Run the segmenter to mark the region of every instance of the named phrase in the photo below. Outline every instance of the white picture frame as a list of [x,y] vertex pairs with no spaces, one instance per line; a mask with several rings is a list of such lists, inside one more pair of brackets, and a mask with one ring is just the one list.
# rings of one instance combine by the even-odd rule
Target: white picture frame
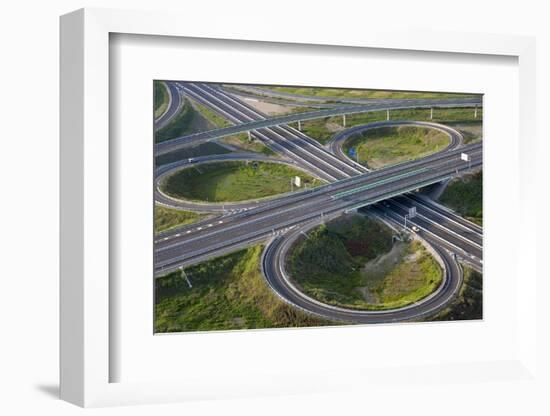
[[[211,381],[207,379],[192,379],[180,381],[110,382],[109,366],[116,359],[109,347],[110,330],[109,239],[110,216],[109,199],[109,97],[109,35],[116,33],[141,35],[274,42],[285,44],[323,45],[391,50],[429,51],[445,54],[500,55],[518,58],[519,71],[519,135],[522,144],[519,149],[520,189],[518,236],[516,274],[521,269],[523,276],[517,299],[519,330],[517,355],[504,362],[475,362],[462,365],[458,371],[453,362],[443,363],[437,368],[427,366],[416,369],[421,380],[438,380],[437,372],[446,369],[462,375],[466,381],[469,372],[493,371],[519,381],[528,379],[537,383],[536,253],[532,246],[536,240],[536,219],[534,215],[525,215],[533,201],[533,183],[528,179],[535,175],[535,146],[528,146],[536,141],[535,122],[535,40],[529,37],[462,33],[436,33],[375,27],[329,33],[321,27],[305,31],[288,27],[282,32],[279,25],[266,22],[246,29],[245,34],[236,33],[228,20],[215,16],[209,25],[171,13],[127,11],[100,9],[82,9],[61,18],[61,276],[61,324],[60,352],[61,398],[82,407],[169,402],[216,397],[246,397],[274,392],[299,393],[331,391],[349,387],[340,381],[344,377],[357,381],[357,376],[352,369],[330,370],[328,380],[319,381],[316,374],[287,375],[282,374],[246,385],[229,386],[225,392],[210,389]],[[376,378],[381,379],[382,369],[374,373]]]

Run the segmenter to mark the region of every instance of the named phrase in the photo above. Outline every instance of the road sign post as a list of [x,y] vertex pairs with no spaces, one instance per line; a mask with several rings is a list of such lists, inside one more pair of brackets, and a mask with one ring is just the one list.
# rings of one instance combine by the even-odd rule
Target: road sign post
[[468,169],[470,172],[471,168],[471,158],[469,154],[465,153],[461,153],[461,160],[468,162]]
[[358,153],[355,148],[351,147],[348,152],[350,158],[355,158],[358,164]]

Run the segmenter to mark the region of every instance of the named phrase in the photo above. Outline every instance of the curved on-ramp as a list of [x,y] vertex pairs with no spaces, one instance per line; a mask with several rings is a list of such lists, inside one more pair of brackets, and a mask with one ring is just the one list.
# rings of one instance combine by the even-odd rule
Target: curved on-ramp
[[209,163],[229,161],[259,161],[284,164],[311,175],[312,174],[289,160],[253,153],[231,153],[227,154],[213,155],[190,158],[158,167],[155,172],[155,201],[160,204],[175,209],[196,211],[201,212],[224,213],[239,210],[246,210],[254,208],[279,198],[284,198],[292,193],[285,193],[239,202],[218,203],[208,202],[200,202],[175,198],[164,193],[161,189],[162,182],[169,176],[180,170]]
[[348,162],[353,164],[357,167],[360,167],[367,171],[371,169],[350,158],[343,150],[344,143],[352,136],[373,129],[386,127],[407,126],[424,127],[434,129],[442,132],[448,135],[450,139],[450,143],[445,147],[425,157],[449,150],[455,149],[463,143],[463,137],[461,133],[455,129],[438,123],[407,120],[400,120],[398,121],[388,121],[376,122],[355,126],[341,131],[335,134],[326,145],[337,157]]
[[345,308],[324,303],[310,297],[299,290],[294,284],[285,269],[285,262],[286,254],[291,246],[302,233],[318,225],[318,221],[295,229],[290,233],[284,236],[275,237],[266,247],[262,256],[261,263],[262,272],[268,284],[277,295],[286,302],[305,311],[330,320],[352,323],[375,324],[416,320],[433,315],[446,306],[454,297],[458,291],[462,282],[462,270],[456,261],[448,252],[434,245],[429,245],[439,257],[444,265],[444,274],[442,283],[432,294],[412,304],[397,309],[379,310],[369,310]]

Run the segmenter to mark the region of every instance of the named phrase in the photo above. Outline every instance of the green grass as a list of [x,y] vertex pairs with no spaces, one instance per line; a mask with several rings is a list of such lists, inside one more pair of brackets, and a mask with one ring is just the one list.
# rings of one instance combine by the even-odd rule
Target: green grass
[[384,127],[371,129],[351,137],[344,143],[344,150],[348,155],[352,147],[356,152],[358,162],[374,169],[418,158],[441,150],[450,143],[450,137],[441,131],[423,127],[409,126],[399,126],[397,127]]
[[456,211],[466,218],[480,225],[483,223],[483,185],[482,170],[473,175],[469,175],[465,177],[453,180],[447,187],[439,199],[440,202]]
[[[248,140],[248,134],[244,133],[231,136],[220,139],[225,143],[229,144],[245,151],[261,153],[267,155],[275,155],[273,151],[257,140],[251,141]],[[205,106],[195,101],[194,100],[193,105],[196,111],[215,128],[221,128],[231,126],[231,123]]]
[[320,181],[303,172],[283,164],[266,162],[248,162],[232,161],[226,162],[209,163],[192,168],[183,169],[168,177],[161,186],[164,192],[173,197],[198,201],[221,202],[241,201],[266,197],[283,193],[290,192],[290,179],[297,175],[301,177],[302,181],[312,186],[319,185]]
[[179,271],[155,280],[155,332],[174,332],[268,328],[295,327],[334,325],[334,323],[315,317],[295,308],[284,302],[268,287],[260,271],[260,260],[263,247],[259,245],[189,267],[185,271],[192,285],[191,289]]
[[275,91],[303,95],[318,97],[357,98],[374,98],[378,99],[391,98],[395,99],[410,98],[449,98],[472,97],[472,94],[438,93],[440,92],[416,92],[400,91],[380,90],[358,89],[350,89],[310,87],[290,87],[286,86],[278,87],[266,87],[262,86],[263,89],[268,89]]
[[162,81],[155,80],[153,86],[154,84],[154,117],[157,118],[165,112],[169,102],[169,94],[165,85]]
[[220,139],[225,143],[247,152],[251,152],[260,153],[269,156],[273,156],[277,154],[261,142],[254,138],[249,141],[248,134],[244,133],[239,134],[231,136]]
[[177,115],[173,117],[167,125],[155,133],[155,141],[160,142],[176,138],[193,132],[190,128],[194,115],[194,111],[187,100],[184,99],[184,101]]
[[[419,242],[413,242],[406,247],[404,254],[406,258],[392,269],[384,279],[372,288],[373,293],[375,294],[379,303],[384,305],[385,308],[397,308],[405,306],[424,298],[437,289],[442,281],[442,270],[437,262]],[[414,260],[407,260],[407,256],[417,256]]]
[[[443,124],[454,124],[461,125],[456,128],[460,128],[468,129],[470,125],[481,127],[483,112],[481,108],[478,109],[478,117],[474,118],[474,108],[450,108],[440,109],[434,108],[434,118],[430,119],[430,109],[412,109],[390,110],[390,120],[403,120],[430,121]],[[302,128],[303,132],[323,144],[327,142],[334,134],[334,126],[340,126],[343,128],[343,116],[332,116],[332,117],[310,120],[302,122]],[[346,128],[375,122],[384,121],[388,118],[385,110],[383,111],[377,111],[346,115]],[[477,133],[474,139],[479,137],[481,133]]]
[[205,106],[201,104],[196,101],[193,101],[193,106],[200,115],[211,123],[212,123],[215,128],[221,128],[233,125],[227,120]]
[[[305,293],[314,298],[325,303],[351,308],[374,310],[390,309],[406,305],[422,299],[438,287],[442,278],[442,271],[438,264],[419,243],[400,243],[399,251],[392,245],[392,234],[389,228],[375,220],[357,215],[342,217],[325,225],[320,226],[310,232],[307,237],[297,241],[287,260],[287,267],[292,278]],[[379,264],[376,271],[366,272],[362,267],[375,259]]]
[[179,112],[170,122],[170,123],[158,131],[155,136],[156,143],[200,131],[204,131],[212,129],[226,127],[231,125],[231,123],[203,105],[193,100],[185,99]]
[[155,205],[155,232],[158,233],[177,227],[197,222],[207,217],[209,215],[195,213],[195,212],[172,209],[159,205]]
[[463,136],[463,140],[465,144],[476,142],[482,140],[483,131],[482,126],[482,122],[469,122],[465,123],[457,122],[449,122],[445,124],[459,131]]
[[463,267],[464,273],[464,280],[457,297],[450,305],[432,317],[427,320],[443,321],[454,320],[478,320],[483,318],[483,309],[482,305],[483,299],[482,290],[483,292],[482,274],[468,267]]
[[[301,122],[302,132],[318,141],[319,143],[324,144],[333,136],[334,132],[329,127],[329,118],[322,118],[320,119],[308,120]],[[297,129],[297,124],[293,126]],[[334,120],[333,123],[337,120]]]

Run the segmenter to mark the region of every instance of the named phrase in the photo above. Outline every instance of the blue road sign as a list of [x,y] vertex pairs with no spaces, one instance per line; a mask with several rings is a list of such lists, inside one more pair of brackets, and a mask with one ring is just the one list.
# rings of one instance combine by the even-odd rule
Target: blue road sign
[[348,152],[348,153],[350,157],[354,157],[356,155],[356,151],[355,148],[350,148]]

